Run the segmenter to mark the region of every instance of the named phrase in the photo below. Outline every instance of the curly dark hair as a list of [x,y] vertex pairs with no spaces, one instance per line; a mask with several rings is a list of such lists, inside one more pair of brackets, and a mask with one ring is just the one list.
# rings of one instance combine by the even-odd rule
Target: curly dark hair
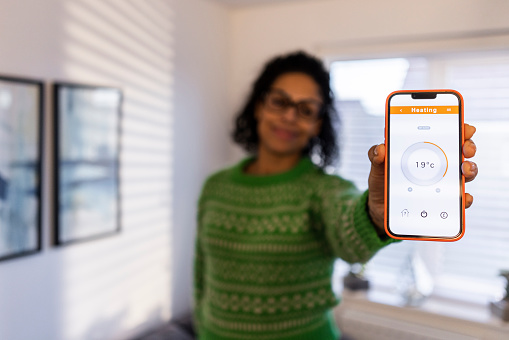
[[243,147],[247,151],[254,154],[257,150],[259,141],[257,130],[257,122],[255,118],[255,107],[261,101],[276,79],[283,74],[296,72],[308,75],[316,82],[319,87],[323,102],[321,117],[322,123],[321,130],[317,137],[312,138],[307,146],[303,151],[303,155],[311,156],[317,155],[319,159],[317,165],[322,168],[334,164],[339,156],[339,148],[334,127],[338,122],[338,117],[333,105],[334,97],[330,87],[330,77],[322,62],[317,58],[302,51],[297,51],[292,53],[275,57],[268,62],[259,76],[254,83],[250,94],[244,106],[235,119],[235,127],[232,136],[234,141]]

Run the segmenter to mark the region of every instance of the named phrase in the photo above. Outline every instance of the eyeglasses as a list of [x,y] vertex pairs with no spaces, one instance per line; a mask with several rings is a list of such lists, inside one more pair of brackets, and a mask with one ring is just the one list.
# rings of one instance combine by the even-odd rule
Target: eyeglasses
[[265,94],[263,101],[264,107],[269,111],[276,113],[285,113],[290,107],[295,107],[299,118],[308,121],[315,121],[321,118],[323,105],[319,100],[309,99],[295,102],[282,90],[273,89]]

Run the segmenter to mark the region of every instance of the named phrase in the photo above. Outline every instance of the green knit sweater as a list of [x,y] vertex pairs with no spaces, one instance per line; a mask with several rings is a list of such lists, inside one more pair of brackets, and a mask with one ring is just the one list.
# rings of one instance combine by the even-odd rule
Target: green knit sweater
[[361,194],[352,183],[336,176],[328,175],[318,168],[307,158],[303,158],[296,167],[285,173],[266,176],[247,175],[242,171],[252,159],[246,159],[235,166],[212,175],[205,183],[199,202],[198,225],[195,264],[195,319],[200,340],[315,340],[338,340],[339,334],[333,320],[331,310],[339,301],[330,288],[334,260],[339,257],[348,262],[365,262],[384,246],[391,243],[392,239],[380,239],[367,213],[367,192]]

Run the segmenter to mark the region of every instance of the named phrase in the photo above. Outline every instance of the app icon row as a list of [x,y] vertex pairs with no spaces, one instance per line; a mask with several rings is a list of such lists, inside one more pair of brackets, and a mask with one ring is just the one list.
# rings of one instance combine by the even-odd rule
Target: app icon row
[[[407,209],[405,209],[401,211],[401,214],[403,218],[408,218],[410,215],[410,211]],[[427,218],[429,214],[428,213],[425,209],[420,212],[420,216],[423,218]],[[447,219],[448,217],[448,213],[444,211],[442,212],[441,212],[439,216],[443,219]]]

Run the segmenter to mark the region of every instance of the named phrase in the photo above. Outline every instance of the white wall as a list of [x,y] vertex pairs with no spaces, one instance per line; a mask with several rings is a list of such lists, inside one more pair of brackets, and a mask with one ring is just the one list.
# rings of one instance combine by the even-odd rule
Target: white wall
[[[402,42],[408,45],[413,42],[432,41],[439,42],[442,38],[455,39],[477,37],[475,43],[481,45],[487,42],[494,33],[498,34],[505,32],[505,45],[508,45],[509,22],[507,18],[509,11],[509,2],[504,0],[490,0],[486,1],[470,0],[433,0],[423,1],[387,0],[382,1],[374,0],[355,1],[339,0],[316,0],[287,2],[233,9],[231,20],[231,68],[229,81],[230,105],[233,111],[240,106],[252,82],[266,60],[277,54],[299,49],[304,49],[327,59],[364,54],[371,55],[383,52],[383,55],[390,55],[391,45],[397,46]],[[241,155],[235,147],[231,159],[238,159]],[[424,52],[420,44],[420,53]],[[450,44],[446,40],[443,45]]]
[[227,86],[229,66],[229,13],[227,8],[208,1],[192,0],[177,0],[176,12],[175,105],[174,138],[174,185],[173,198],[174,220],[174,239],[172,253],[175,260],[173,264],[174,272],[172,302],[175,315],[186,312],[191,301],[192,274],[196,215],[196,204],[204,179],[213,172],[226,165],[229,159],[231,144],[229,140],[230,120],[227,97]]
[[[60,80],[121,87],[125,95],[122,146],[122,233],[107,238],[56,248],[51,245],[50,236],[53,225],[51,163],[44,163],[43,250],[38,254],[0,262],[0,339],[23,340],[124,339],[188,310],[191,296],[191,270],[195,207],[200,186],[206,175],[223,164],[228,152],[222,119],[225,111],[228,50],[227,35],[227,10],[219,5],[198,0],[106,0],[1,0],[0,5],[0,74],[42,79],[46,81]],[[52,157],[50,143],[52,139],[51,106],[47,100],[45,116],[45,149],[47,157]]]

